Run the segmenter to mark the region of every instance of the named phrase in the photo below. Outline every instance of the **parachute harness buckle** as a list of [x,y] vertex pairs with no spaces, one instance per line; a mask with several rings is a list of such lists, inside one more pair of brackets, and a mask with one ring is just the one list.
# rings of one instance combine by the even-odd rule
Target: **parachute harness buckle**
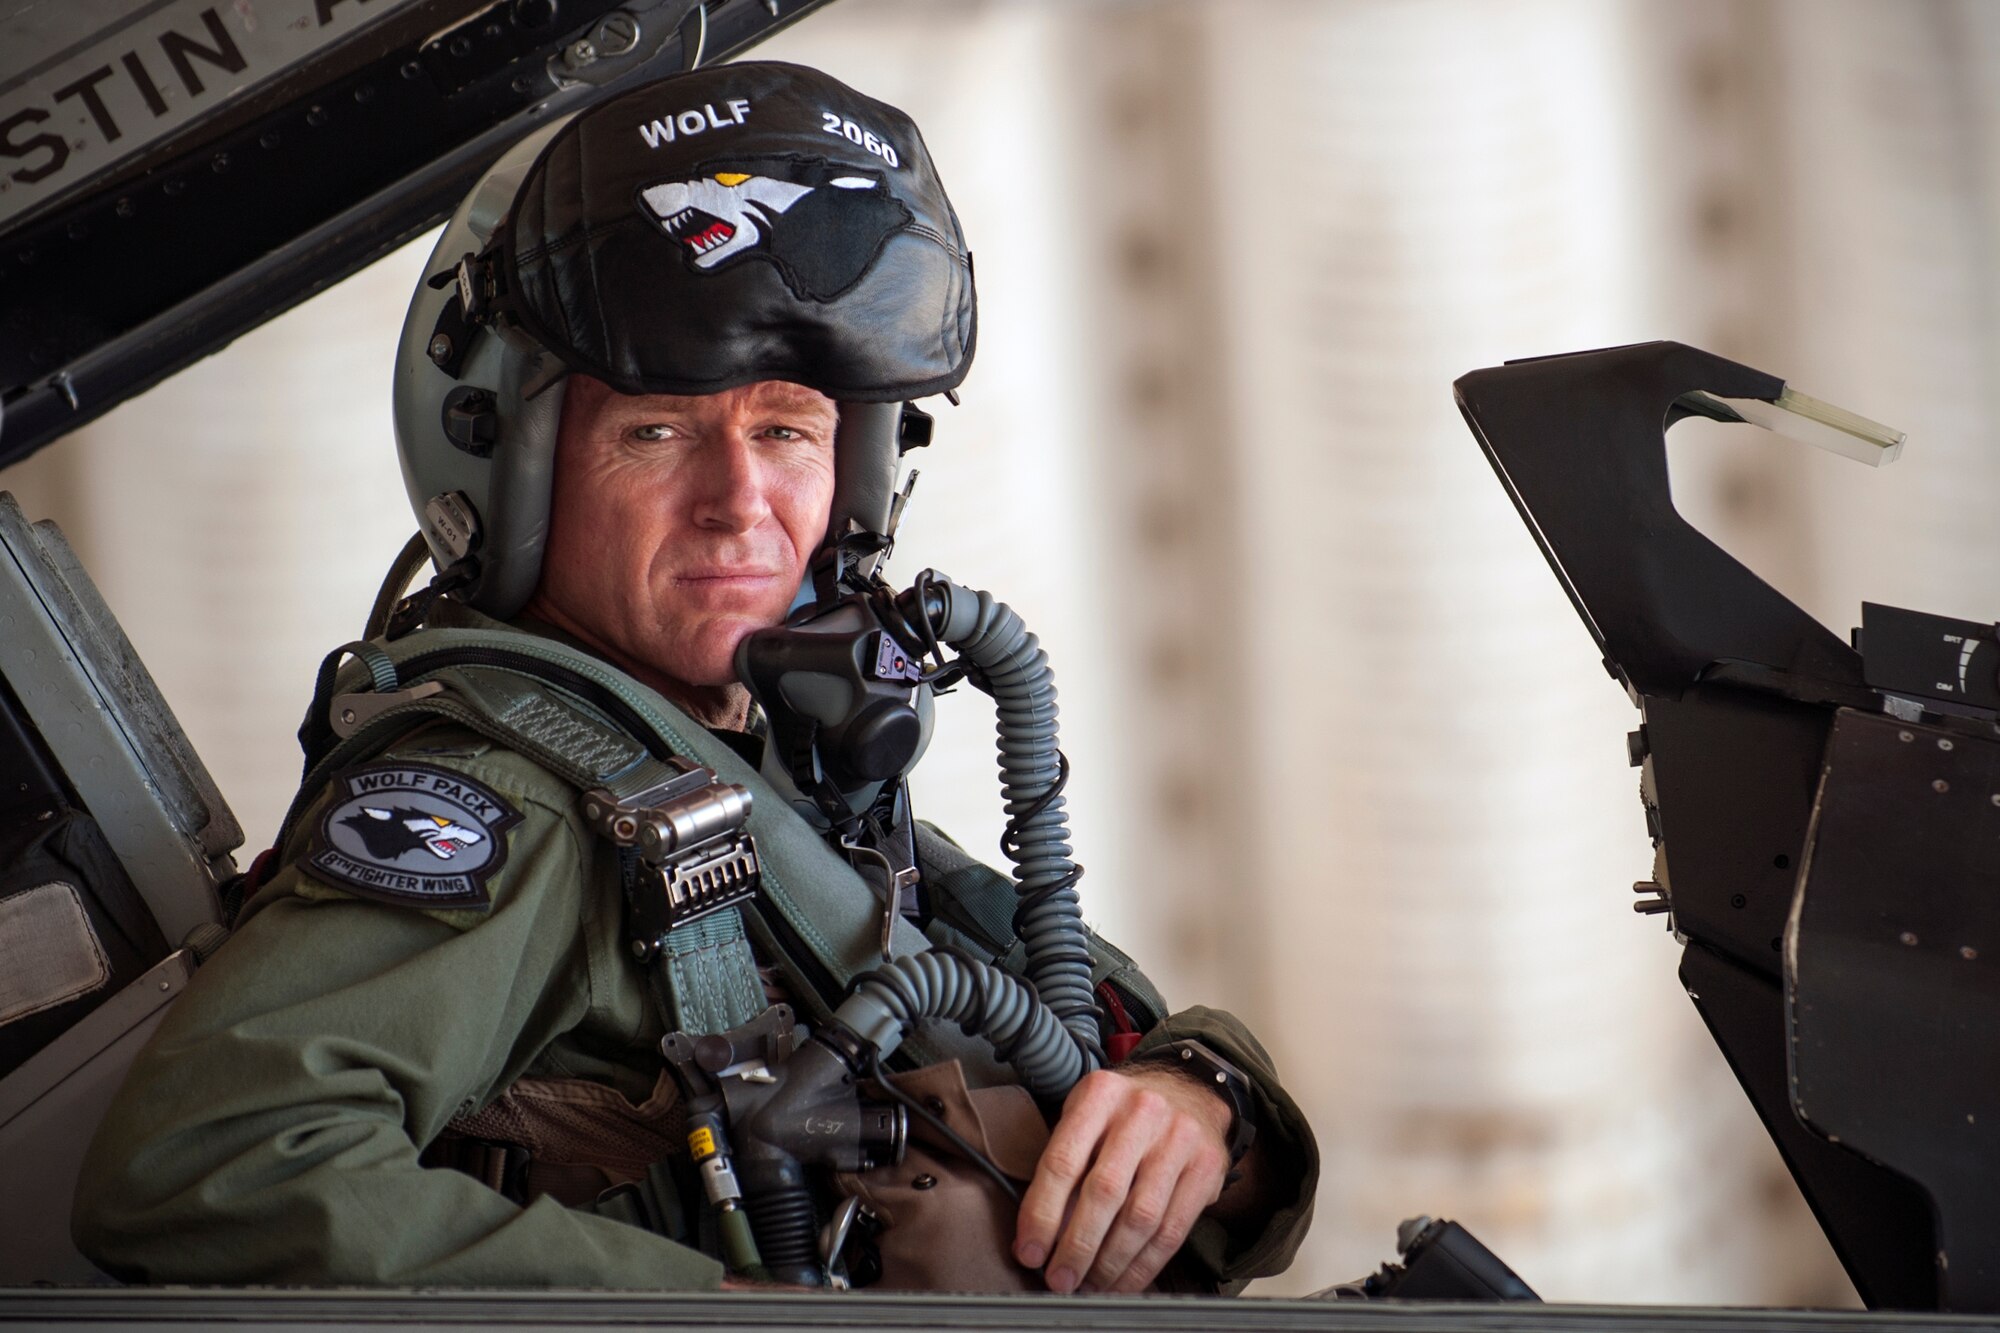
[[754,898],[760,883],[760,865],[755,843],[746,826],[753,800],[748,788],[720,781],[714,770],[676,759],[672,778],[622,800],[607,788],[592,789],[583,797],[583,815],[593,829],[636,860],[636,880],[631,886],[631,949],[641,961],[649,961],[665,947],[666,937],[681,926]]

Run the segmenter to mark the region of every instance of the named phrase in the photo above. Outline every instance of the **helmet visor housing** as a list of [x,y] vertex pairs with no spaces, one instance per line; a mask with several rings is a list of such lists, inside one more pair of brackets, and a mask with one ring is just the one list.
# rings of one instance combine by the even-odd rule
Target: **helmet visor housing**
[[915,124],[901,112],[808,68],[768,62],[718,66],[655,83],[582,113],[555,135],[529,170],[493,244],[499,306],[518,327],[568,366],[626,393],[709,394],[766,378],[795,381],[843,401],[889,403],[955,388],[968,370],[976,331],[971,263],[958,223]]

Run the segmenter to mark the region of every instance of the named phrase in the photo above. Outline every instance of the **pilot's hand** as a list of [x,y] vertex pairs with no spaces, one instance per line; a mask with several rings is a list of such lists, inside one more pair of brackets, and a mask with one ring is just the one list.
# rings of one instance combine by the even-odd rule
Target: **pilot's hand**
[[1177,1251],[1200,1214],[1220,1196],[1229,1167],[1226,1143],[1232,1111],[1221,1098],[1169,1067],[1137,1066],[1129,1073],[1101,1069],[1086,1076],[1071,1091],[1020,1207],[1013,1254],[1027,1268],[1047,1266],[1045,1278],[1052,1291],[1136,1292],[1144,1289]]

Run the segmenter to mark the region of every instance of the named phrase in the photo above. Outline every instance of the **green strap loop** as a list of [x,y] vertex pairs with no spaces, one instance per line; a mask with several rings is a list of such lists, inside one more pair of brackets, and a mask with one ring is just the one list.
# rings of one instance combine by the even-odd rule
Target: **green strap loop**
[[335,650],[328,660],[336,666],[348,654],[361,661],[370,676],[372,689],[378,693],[392,693],[399,685],[399,675],[394,661],[379,645],[366,641],[353,641]]
[[357,658],[368,672],[372,688],[381,694],[397,689],[399,678],[394,660],[378,645],[365,641],[353,641],[338,647],[324,657],[316,673],[313,697],[297,734],[302,749],[306,756],[306,776],[313,771],[315,757],[331,746],[333,735],[328,714],[342,663],[348,657]]

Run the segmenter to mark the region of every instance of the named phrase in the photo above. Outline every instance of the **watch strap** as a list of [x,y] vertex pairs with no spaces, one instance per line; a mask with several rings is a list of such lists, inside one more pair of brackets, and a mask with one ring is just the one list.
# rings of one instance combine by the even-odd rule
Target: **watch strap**
[[1232,1122],[1226,1139],[1230,1168],[1236,1167],[1254,1143],[1257,1131],[1254,1100],[1248,1078],[1230,1062],[1196,1039],[1186,1038],[1172,1041],[1133,1055],[1127,1063],[1155,1063],[1173,1066],[1212,1091],[1230,1106]]

